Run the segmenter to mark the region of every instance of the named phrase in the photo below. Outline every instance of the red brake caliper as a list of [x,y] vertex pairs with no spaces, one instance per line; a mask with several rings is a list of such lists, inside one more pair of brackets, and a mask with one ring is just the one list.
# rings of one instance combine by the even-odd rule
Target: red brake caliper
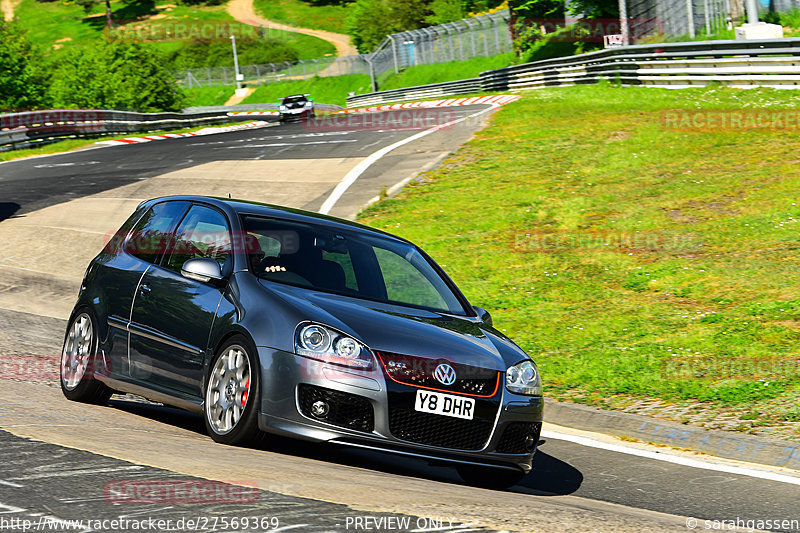
[[250,384],[250,380],[248,379],[246,386],[247,390],[243,393],[242,398],[242,402],[243,408],[246,404],[249,392]]

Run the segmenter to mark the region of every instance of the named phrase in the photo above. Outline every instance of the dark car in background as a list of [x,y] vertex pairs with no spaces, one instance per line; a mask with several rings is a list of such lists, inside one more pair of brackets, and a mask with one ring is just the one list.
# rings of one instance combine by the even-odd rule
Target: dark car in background
[[498,487],[512,486],[528,473],[539,438],[543,408],[541,384],[536,365],[525,352],[493,327],[489,313],[469,302],[439,266],[419,248],[406,240],[362,225],[309,212],[228,199],[180,196],[154,199],[141,204],[88,267],[67,330],[61,363],[61,388],[69,400],[104,403],[114,391],[130,393],[203,414],[209,435],[218,442],[243,445],[266,433],[419,457],[434,463],[448,462],[470,483]]
[[282,97],[278,103],[279,122],[305,121],[315,117],[315,108],[314,103],[309,94],[299,94]]

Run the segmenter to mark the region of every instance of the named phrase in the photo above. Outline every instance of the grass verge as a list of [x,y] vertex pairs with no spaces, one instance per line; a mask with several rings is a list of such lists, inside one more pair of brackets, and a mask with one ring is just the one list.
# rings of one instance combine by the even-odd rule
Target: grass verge
[[224,105],[234,94],[235,86],[221,86],[219,87],[207,87],[187,89],[183,89],[186,96],[186,107],[214,106],[219,105]]
[[[46,50],[55,51],[75,46],[85,46],[104,38],[105,20],[105,3],[94,4],[88,14],[78,4],[57,2],[40,2],[36,0],[23,0],[15,9],[16,19],[26,31],[32,42]],[[137,27],[145,27],[149,24],[190,28],[204,28],[203,23],[235,22],[224,5],[212,6],[195,6],[177,5],[168,0],[158,0],[152,13],[139,4],[127,4],[117,0],[110,2],[115,22]],[[301,59],[312,59],[335,54],[335,48],[331,43],[315,37],[281,30],[269,30],[268,36],[284,43],[299,51]],[[155,41],[155,45],[165,52],[179,47],[180,41]],[[211,34],[216,34],[215,26],[211,26]]]
[[346,33],[345,24],[348,12],[346,4],[319,4],[304,0],[255,0],[254,4],[257,12],[266,19],[292,26],[325,30],[338,33]]
[[368,92],[370,85],[369,75],[347,75],[332,77],[318,77],[307,80],[287,81],[258,87],[254,93],[244,100],[242,104],[253,104],[277,102],[278,98],[292,94],[309,93],[316,102],[321,103],[345,106],[348,92],[353,91],[358,93]]
[[[767,90],[616,88],[605,85],[528,91],[521,100],[500,110],[485,130],[433,171],[401,193],[366,210],[360,220],[415,241],[441,262],[474,304],[491,309],[497,326],[536,358],[545,380],[547,395],[618,409],[655,399],[665,405],[686,407],[674,418],[694,422],[694,412],[732,413],[736,430],[777,433],[799,439],[800,401],[800,290],[792,283],[800,266],[800,204],[795,193],[800,183],[796,109],[800,97],[792,92]],[[786,109],[788,120],[771,128],[756,128],[755,118]]]
[[514,54],[510,53],[489,57],[479,57],[464,61],[458,61],[429,65],[421,65],[408,68],[398,74],[390,71],[378,77],[377,81],[379,90],[388,90],[427,84],[474,78],[484,71],[509,66],[513,60]]

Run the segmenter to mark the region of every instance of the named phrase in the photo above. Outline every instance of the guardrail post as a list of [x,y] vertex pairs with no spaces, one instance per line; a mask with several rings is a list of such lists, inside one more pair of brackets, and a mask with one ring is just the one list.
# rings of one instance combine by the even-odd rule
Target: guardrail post
[[619,7],[620,27],[624,46],[630,45],[630,39],[628,23],[627,8],[627,4],[626,0],[618,0]]
[[688,24],[689,36],[693,39],[695,38],[694,17],[692,0],[686,0],[686,5]]

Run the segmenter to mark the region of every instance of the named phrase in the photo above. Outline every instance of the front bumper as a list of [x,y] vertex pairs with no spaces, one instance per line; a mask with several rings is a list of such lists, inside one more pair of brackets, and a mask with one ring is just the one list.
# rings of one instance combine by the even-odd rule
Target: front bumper
[[279,119],[282,121],[304,121],[315,117],[315,112],[311,109],[303,108],[305,109],[294,109],[282,111],[279,112]]
[[[543,414],[543,398],[511,394],[503,387],[490,399],[484,399],[484,414],[493,405],[493,411],[485,416],[484,423],[488,423],[486,437],[468,449],[430,445],[398,438],[391,432],[390,407],[395,408],[398,402],[407,402],[416,387],[388,382],[380,368],[364,372],[337,367],[279,350],[260,347],[258,351],[261,365],[261,397],[259,413],[259,426],[263,431],[313,441],[330,443],[413,456],[432,461],[473,464],[530,471],[535,445],[528,451],[513,454],[498,450],[502,447],[507,447],[508,434],[521,427],[534,427],[537,442]],[[358,425],[358,429],[342,425],[340,421],[329,422],[309,415],[307,407],[301,408],[300,394],[301,386],[308,386],[358,397],[359,403],[370,404],[373,416],[371,424]],[[429,415],[444,423],[452,422],[451,416]],[[462,431],[453,425],[454,435]],[[413,403],[402,407],[413,409]]]

